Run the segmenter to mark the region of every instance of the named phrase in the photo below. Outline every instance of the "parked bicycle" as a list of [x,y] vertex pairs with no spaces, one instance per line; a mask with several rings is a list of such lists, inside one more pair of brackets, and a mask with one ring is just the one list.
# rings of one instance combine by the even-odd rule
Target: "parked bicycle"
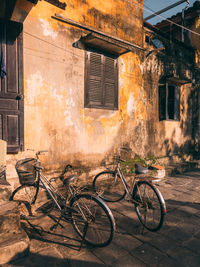
[[[118,153],[116,166],[114,171],[108,170],[102,172],[96,175],[93,181],[93,189],[97,194],[101,198],[105,201],[112,202],[116,202],[122,200],[128,193],[128,199],[135,205],[135,209],[139,220],[145,228],[151,231],[156,231],[160,229],[163,225],[164,217],[166,213],[166,207],[164,199],[162,195],[156,186],[153,182],[155,178],[147,176],[148,169],[135,163],[135,175],[132,182],[132,186],[130,187],[122,171],[121,162],[125,162]],[[125,147],[120,150],[127,150]]]
[[56,220],[56,222],[51,229],[52,230],[58,226],[62,226],[62,220],[66,220],[72,223],[73,227],[80,237],[82,241],[81,244],[84,242],[89,245],[100,247],[106,246],[112,241],[115,229],[115,221],[111,211],[105,203],[98,197],[88,193],[84,193],[82,188],[75,185],[75,181],[77,177],[73,175],[66,177],[67,171],[73,166],[67,165],[62,173],[59,177],[62,181],[66,188],[68,193],[64,195],[57,189],[53,186],[52,181],[58,178],[47,179],[44,175],[42,171],[43,168],[39,159],[39,155],[47,151],[38,151],[35,158],[30,158],[21,160],[16,163],[16,168],[20,181],[22,185],[15,189],[10,198],[10,200],[17,202],[19,206],[19,210],[21,215],[21,219],[25,220],[40,219],[44,216],[47,216],[55,208],[59,211],[60,215]]

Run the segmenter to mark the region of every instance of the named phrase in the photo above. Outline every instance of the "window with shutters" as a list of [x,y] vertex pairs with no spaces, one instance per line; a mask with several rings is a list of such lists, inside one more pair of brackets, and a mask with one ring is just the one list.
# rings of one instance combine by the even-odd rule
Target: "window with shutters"
[[159,120],[174,120],[179,121],[180,119],[180,88],[178,85],[170,83],[166,83],[159,86]]
[[118,109],[118,72],[117,59],[114,57],[99,53],[88,51],[86,51],[85,58],[85,107],[91,108],[114,109]]
[[4,60],[4,64],[6,72],[5,76],[0,75],[0,139],[7,141],[7,153],[16,153],[21,150],[23,150],[24,140],[24,112],[23,89],[23,47],[22,28],[22,24],[10,21],[0,20],[0,60],[3,56]]

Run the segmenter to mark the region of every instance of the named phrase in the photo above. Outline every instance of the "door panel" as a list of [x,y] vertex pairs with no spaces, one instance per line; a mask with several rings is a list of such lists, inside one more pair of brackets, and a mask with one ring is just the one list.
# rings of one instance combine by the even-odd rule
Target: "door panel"
[[7,141],[10,145],[11,146],[17,146],[19,141],[19,137],[18,135],[19,131],[18,126],[18,116],[16,115],[7,115],[6,118],[8,132],[7,130]]
[[[0,89],[0,116],[1,120],[0,129],[2,133],[2,139],[7,141],[7,153],[17,153],[18,151],[23,149],[24,137],[24,113],[23,90],[23,46],[22,25],[11,21],[0,20],[0,45],[3,49],[6,66],[6,70],[7,74],[4,78],[1,78]],[[0,136],[1,139],[1,133]]]

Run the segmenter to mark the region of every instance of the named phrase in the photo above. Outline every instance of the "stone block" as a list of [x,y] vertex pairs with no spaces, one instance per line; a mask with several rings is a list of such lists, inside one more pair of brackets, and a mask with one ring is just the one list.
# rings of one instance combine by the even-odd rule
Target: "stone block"
[[15,234],[21,232],[20,217],[17,204],[14,202],[8,202],[0,206],[0,243],[4,238],[5,234],[10,233],[11,233]]
[[0,265],[8,263],[11,261],[15,260],[18,258],[20,258],[28,254],[29,252],[30,241],[27,235],[23,230],[22,232],[15,234],[10,234],[5,236],[3,241],[0,241]]
[[7,184],[1,184],[1,181],[0,184],[0,205],[2,205],[8,202],[12,192],[11,186]]

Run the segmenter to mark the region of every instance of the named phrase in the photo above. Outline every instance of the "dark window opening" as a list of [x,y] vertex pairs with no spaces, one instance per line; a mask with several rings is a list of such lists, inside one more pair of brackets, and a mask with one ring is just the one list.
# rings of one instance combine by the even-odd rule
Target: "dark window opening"
[[161,85],[159,87],[159,120],[174,120],[179,121],[180,119],[180,88],[178,85],[166,83],[167,84]]
[[86,51],[85,62],[85,107],[91,108],[114,109],[118,109],[118,70],[117,61],[116,57],[109,55],[95,52],[91,51]]
[[158,49],[165,48],[164,43],[163,45],[162,41],[159,41],[161,40],[154,38],[156,39],[151,39],[151,41],[156,49]]
[[172,85],[168,85],[168,113],[169,119],[172,119],[173,121],[174,117],[174,112],[175,96],[175,87]]

